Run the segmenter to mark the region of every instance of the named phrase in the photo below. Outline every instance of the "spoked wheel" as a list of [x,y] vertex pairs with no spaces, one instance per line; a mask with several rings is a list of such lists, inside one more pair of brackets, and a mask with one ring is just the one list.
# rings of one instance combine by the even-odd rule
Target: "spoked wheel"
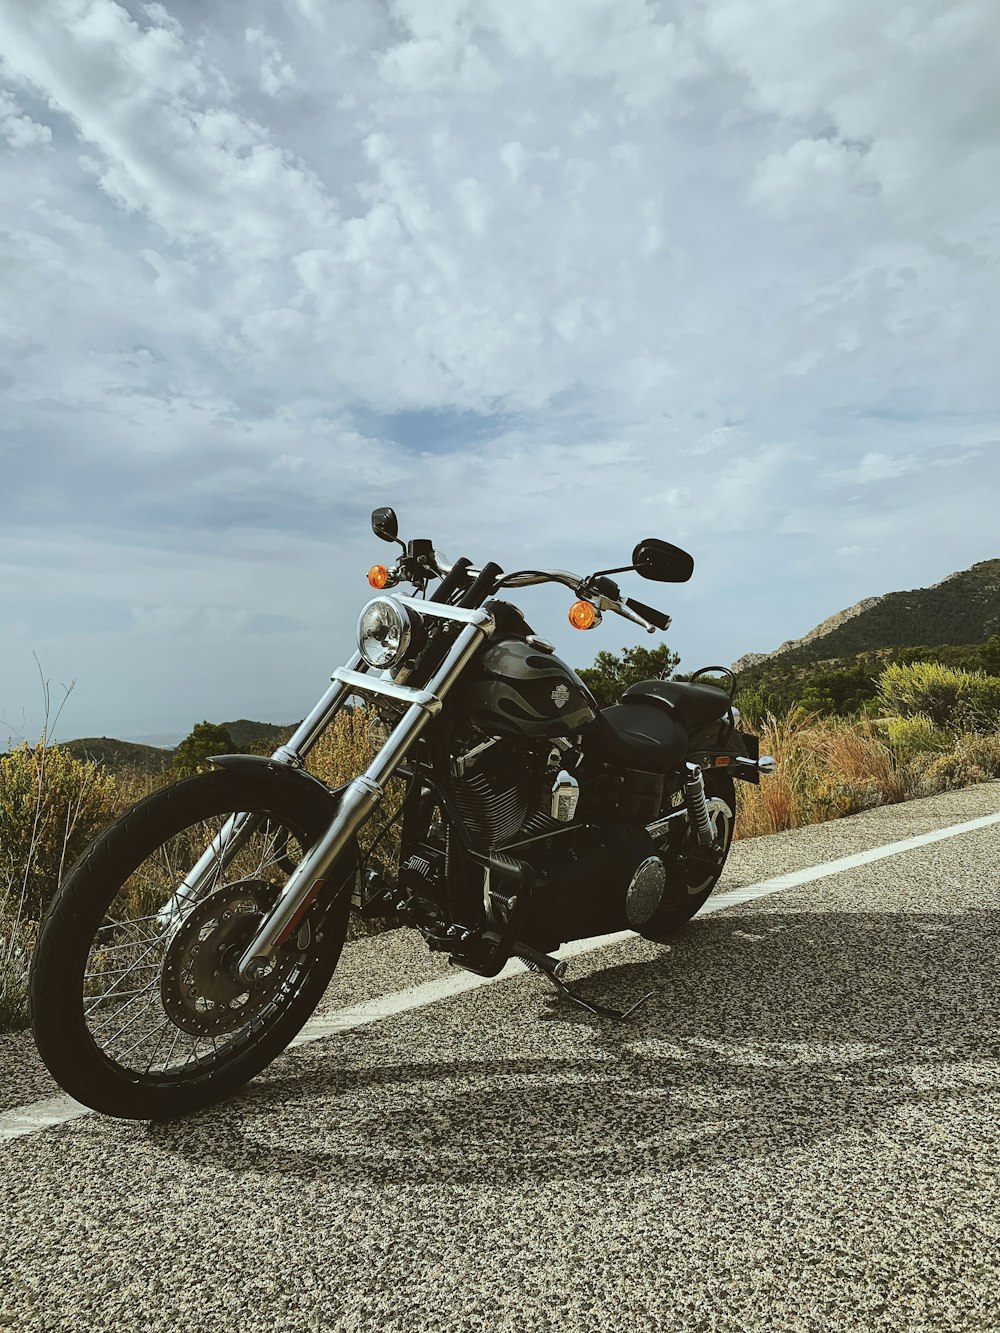
[[642,935],[656,939],[678,928],[697,913],[707,900],[721,875],[731,846],[736,812],[735,783],[728,774],[711,771],[704,773],[707,806],[718,849],[714,851],[700,846],[687,820],[677,820],[669,845],[661,854],[667,867],[667,888],[659,907],[642,929]]
[[[157,792],[125,814],[95,842],[67,878],[42,924],[31,972],[30,1003],[33,1033],[46,1067],[69,1094],[97,1110],[124,1117],[160,1119],[181,1115],[224,1098],[261,1070],[289,1043],[315,1008],[334,971],[343,946],[357,861],[346,855],[300,924],[253,980],[239,980],[234,966],[305,852],[328,827],[335,812],[334,799],[320,790],[297,789],[273,776],[226,772],[211,772]],[[183,888],[186,877],[208,848],[216,848],[197,894]]]

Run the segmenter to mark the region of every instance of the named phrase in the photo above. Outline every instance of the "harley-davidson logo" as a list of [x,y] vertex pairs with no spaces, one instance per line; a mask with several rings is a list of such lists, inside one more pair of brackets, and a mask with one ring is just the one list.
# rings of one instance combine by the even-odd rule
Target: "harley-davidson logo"
[[570,700],[570,692],[565,684],[561,683],[552,690],[551,697],[553,702],[557,708],[562,708]]

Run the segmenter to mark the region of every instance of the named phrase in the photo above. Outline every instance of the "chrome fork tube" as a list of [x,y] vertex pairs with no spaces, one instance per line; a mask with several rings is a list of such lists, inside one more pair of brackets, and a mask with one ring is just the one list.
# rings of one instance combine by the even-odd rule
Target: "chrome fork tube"
[[[304,758],[316,744],[351,691],[350,686],[334,677],[332,684],[303,721],[288,742],[273,753],[272,758],[277,762],[287,763],[294,767],[300,767]],[[359,652],[347,665],[348,670],[365,673],[370,669]]]
[[[441,699],[460,676],[486,636],[493,632],[493,620],[484,613],[479,613],[476,623],[467,623],[425,691],[434,698],[411,704],[368,769],[349,783],[343,792],[338,811],[329,829],[293,871],[271,913],[267,916],[237,964],[241,977],[264,965],[276,946],[292,932],[342,853],[384,796],[385,785],[441,704]],[[378,694],[378,682],[373,680],[372,691]]]
[[[163,927],[170,924],[201,896],[212,875],[221,876],[260,825],[260,819],[244,812],[231,815],[204,853],[176,888],[170,899],[159,912],[158,921]],[[296,768],[303,767],[304,758],[314,746],[350,693],[350,686],[335,678],[330,686],[289,740],[271,755],[273,761]],[[369,668],[359,653],[348,663],[348,670],[364,672]]]

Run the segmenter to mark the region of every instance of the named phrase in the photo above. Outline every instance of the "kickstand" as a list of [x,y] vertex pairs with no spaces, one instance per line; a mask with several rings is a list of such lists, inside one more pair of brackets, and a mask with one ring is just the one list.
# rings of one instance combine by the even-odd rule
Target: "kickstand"
[[623,1011],[586,1000],[575,992],[558,976],[548,969],[529,962],[528,966],[547,978],[559,993],[574,1004],[597,1016],[620,1020],[626,1019],[640,1006],[650,999],[654,992],[647,993]]

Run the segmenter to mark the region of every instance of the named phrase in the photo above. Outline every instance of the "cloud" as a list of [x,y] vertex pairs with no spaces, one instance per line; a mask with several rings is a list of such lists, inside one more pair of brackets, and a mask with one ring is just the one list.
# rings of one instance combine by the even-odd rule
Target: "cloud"
[[[155,691],[128,703],[132,732],[179,728],[241,689],[239,712],[291,717],[348,650],[371,553],[367,511],[394,502],[406,531],[433,536],[447,553],[518,563],[613,564],[644,534],[686,542],[697,558],[695,581],[663,592],[683,657],[731,660],[872,593],[919,583],[995,553],[989,499],[998,459],[995,348],[1000,340],[1000,264],[994,227],[998,169],[991,5],[916,3],[890,16],[860,1],[714,0],[668,8],[639,0],[394,0],[211,8],[185,0],[126,5],[107,0],[0,0],[0,253],[9,315],[0,327],[2,615],[9,626],[0,708],[10,713],[33,696],[31,648],[45,647],[53,670],[93,682],[80,730],[113,731],[137,680],[155,680]],[[571,637],[559,593],[530,595],[572,661],[631,640],[631,629],[604,622],[599,641]]]
[[11,147],[15,149],[37,148],[51,144],[53,135],[49,127],[32,120],[30,116],[24,115],[13,96],[8,92],[0,91],[0,133]]

